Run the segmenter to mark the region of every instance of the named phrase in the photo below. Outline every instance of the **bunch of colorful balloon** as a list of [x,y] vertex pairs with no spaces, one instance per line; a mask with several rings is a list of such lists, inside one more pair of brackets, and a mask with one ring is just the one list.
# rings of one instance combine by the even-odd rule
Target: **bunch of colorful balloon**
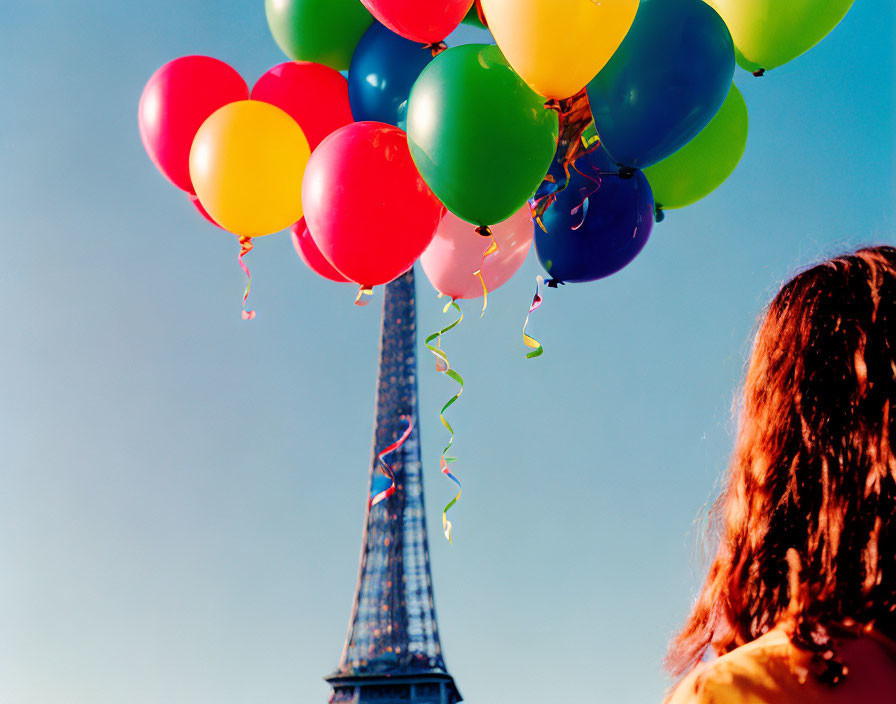
[[[847,12],[853,0],[475,0],[392,0],[265,0],[271,34],[292,61],[272,68],[252,88],[228,65],[209,57],[185,56],[158,69],[145,88],[139,108],[141,136],[154,164],[177,186],[186,191],[204,217],[240,238],[242,258],[257,237],[290,228],[297,251],[310,268],[330,280],[355,282],[362,293],[398,277],[419,259],[435,289],[455,299],[479,297],[507,281],[520,268],[534,238],[540,261],[555,283],[592,281],[620,270],[639,253],[664,209],[685,207],[713,191],[733,172],[745,149],[748,122],[745,102],[732,81],[736,61],[758,74],[792,59],[818,42]],[[467,45],[446,49],[444,39],[466,18],[488,27],[498,45]]]
[[[586,120],[579,119],[579,129],[562,130],[558,154],[532,205],[538,221],[535,239],[538,258],[555,283],[592,281],[612,274],[628,264],[640,252],[664,210],[688,206],[712,192],[731,175],[743,155],[747,140],[748,120],[746,104],[732,80],[736,61],[759,74],[793,59],[821,40],[847,12],[853,0],[678,0],[606,0],[599,3],[575,0],[481,0],[484,19],[508,62],[532,89],[559,107],[561,122],[572,123],[576,106],[587,105]],[[583,127],[595,130],[590,138]]]

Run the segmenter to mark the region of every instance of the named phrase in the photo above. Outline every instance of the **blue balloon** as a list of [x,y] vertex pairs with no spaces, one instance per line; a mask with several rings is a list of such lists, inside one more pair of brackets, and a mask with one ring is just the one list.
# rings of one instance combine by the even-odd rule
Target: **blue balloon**
[[[649,238],[653,226],[654,202],[650,185],[641,171],[637,170],[629,177],[619,175],[615,162],[599,148],[593,153],[580,157],[570,169],[570,179],[565,189],[557,191],[558,185],[546,181],[536,195],[536,200],[546,196],[556,198],[541,217],[544,231],[537,222],[534,226],[536,250],[542,265],[555,282],[587,282],[608,276],[627,266],[641,251]],[[559,160],[551,168],[550,174],[558,184],[566,179]]]
[[696,136],[710,121],[722,105],[729,92],[735,68],[734,45],[726,24],[716,11],[702,0],[641,0],[633,25],[620,46],[606,65],[588,85],[587,91],[596,127],[604,147],[618,164],[627,167],[644,168],[660,161],[675,152]]
[[392,32],[375,21],[362,37],[354,52],[348,74],[349,98],[353,116],[356,121],[378,121],[406,129],[407,101],[412,87],[420,73],[433,58],[431,50]]

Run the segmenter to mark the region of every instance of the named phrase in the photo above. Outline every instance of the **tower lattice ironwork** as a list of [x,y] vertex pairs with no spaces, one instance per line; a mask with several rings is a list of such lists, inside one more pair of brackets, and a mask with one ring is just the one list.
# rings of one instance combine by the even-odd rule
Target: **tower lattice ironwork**
[[358,704],[368,703],[454,704],[462,699],[443,660],[435,612],[425,518],[417,406],[416,318],[413,270],[385,286],[375,418],[374,444],[369,483],[371,497],[381,489],[382,476],[377,464],[377,454],[404,434],[409,419],[414,427],[403,446],[386,459],[394,471],[395,494],[372,507],[368,506],[362,540],[359,574],[347,637],[338,670],[326,678],[333,688],[331,702]]

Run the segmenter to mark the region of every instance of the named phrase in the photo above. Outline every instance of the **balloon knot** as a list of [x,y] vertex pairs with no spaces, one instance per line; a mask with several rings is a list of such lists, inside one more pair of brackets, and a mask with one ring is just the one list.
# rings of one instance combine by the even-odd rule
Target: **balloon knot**
[[492,237],[493,234],[489,226],[483,226],[476,227],[476,233],[484,237]]
[[439,41],[424,45],[423,48],[431,51],[431,54],[433,58],[435,57],[447,49],[447,44],[443,41]]
[[665,218],[665,213],[661,204],[655,204],[655,222],[659,223],[663,222]]
[[562,107],[559,100],[554,98],[547,100],[544,104],[544,108],[547,110],[555,110],[558,114],[562,114]]
[[354,303],[357,307],[365,307],[370,301],[370,299],[373,295],[373,287],[371,286],[359,285],[359,288]]
[[550,288],[555,289],[566,284],[564,281],[552,278],[545,282],[545,285]]
[[751,74],[755,77],[761,77],[765,75],[766,69],[764,68],[760,68],[755,71]]
[[635,168],[627,166],[620,166],[618,174],[620,178],[625,179],[629,179],[633,178],[637,170]]

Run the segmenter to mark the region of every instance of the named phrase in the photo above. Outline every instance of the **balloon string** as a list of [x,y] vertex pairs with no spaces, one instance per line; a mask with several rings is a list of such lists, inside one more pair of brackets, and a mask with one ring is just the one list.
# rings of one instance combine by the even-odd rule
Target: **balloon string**
[[486,260],[490,256],[495,254],[500,250],[493,234],[490,234],[491,242],[482,255],[480,269],[476,271],[473,275],[478,277],[482,286],[483,292],[483,305],[480,317],[481,319],[484,315],[488,304],[488,290],[482,271]]
[[462,494],[462,486],[460,482],[453,473],[451,473],[448,466],[448,462],[453,460],[453,458],[446,458],[443,456],[440,461],[441,470],[443,474],[456,484],[458,488],[457,494],[448,503],[443,510],[442,518],[444,534],[451,544],[454,544],[451,535],[452,529],[452,525],[451,521],[447,519],[447,511],[451,509],[460,499]]
[[254,247],[250,237],[246,236],[239,237],[240,251],[238,258],[239,265],[247,278],[247,284],[244,291],[242,299],[242,320],[253,320],[256,316],[255,310],[247,310],[246,305],[251,289],[252,277],[249,269],[244,260],[245,255],[249,253]]
[[558,143],[559,148],[556,163],[564,170],[559,182],[551,173],[544,181],[556,185],[552,191],[533,200],[530,207],[533,219],[547,235],[547,230],[543,222],[543,217],[548,208],[555,202],[557,195],[567,187],[570,179],[570,167],[575,168],[575,162],[580,158],[596,150],[600,145],[599,136],[586,137],[585,132],[593,122],[591,110],[586,90],[582,89],[579,93],[561,100],[550,99],[544,104],[545,109],[554,110],[558,113],[558,126],[559,130]]
[[593,151],[600,146],[600,139],[599,135],[594,135],[590,137],[586,137],[584,134],[580,137],[582,146],[586,151],[586,153]]
[[362,285],[360,285],[354,301],[355,306],[364,307],[370,303],[370,299],[373,295],[373,288]]
[[[590,176],[579,169],[573,161],[567,164],[563,164],[566,180],[558,184],[553,174],[548,174],[543,181],[556,186],[551,192],[538,196],[529,201],[530,214],[535,222],[546,235],[548,231],[543,221],[543,216],[556,200],[559,193],[567,188],[570,175],[569,171],[570,167],[580,175],[596,185],[584,195],[581,204],[571,210],[572,216],[582,208],[587,208],[587,199],[600,188],[601,183],[600,176],[621,176],[620,171],[604,171],[595,166],[591,168],[597,178]],[[583,137],[583,143],[590,149],[589,144],[593,144],[596,139],[599,146],[599,141],[596,136],[589,142]],[[577,229],[582,225],[580,225],[572,229]]]
[[[544,214],[556,198],[559,188],[558,187],[542,196],[536,196],[529,202],[530,214],[533,219],[546,235],[548,232],[542,220]],[[555,177],[551,174],[547,174],[543,182],[558,186]]]
[[542,305],[543,299],[540,292],[540,287],[544,282],[543,277],[539,275],[536,279],[536,290],[525,321],[523,329],[523,339],[524,345],[532,350],[526,354],[526,359],[531,359],[540,356],[544,353],[544,349],[540,342],[526,332],[532,313]]
[[[590,181],[595,185],[587,189],[580,189],[579,194],[581,198],[581,202],[570,210],[570,216],[574,216],[578,213],[581,213],[581,217],[577,223],[570,228],[574,231],[580,229],[584,224],[587,217],[590,197],[600,189],[602,182],[600,176],[596,177],[591,176],[581,171],[575,163],[571,163],[571,168],[586,180]],[[591,167],[595,172],[600,173],[598,167]]]
[[407,428],[399,439],[377,454],[377,462],[381,471],[391,482],[390,486],[384,490],[370,497],[368,503],[368,509],[389,498],[395,493],[396,489],[394,471],[391,465],[385,462],[385,457],[403,446],[413,430],[413,424],[411,419],[407,416],[399,417],[407,422]]
[[460,398],[464,388],[464,378],[451,367],[447,355],[441,348],[441,337],[459,325],[463,319],[463,312],[455,300],[451,300],[443,309],[443,315],[452,308],[456,311],[459,317],[449,325],[432,334],[425,339],[426,348],[436,357],[436,371],[445,374],[459,385],[458,391],[442,407],[439,415],[441,423],[449,433],[449,439],[440,456],[440,471],[458,486],[458,492],[444,508],[442,514],[443,530],[446,538],[452,543],[452,523],[447,517],[447,512],[460,500],[462,487],[460,482],[454,474],[450,472],[449,465],[457,459],[446,454],[453,445],[455,434],[453,428],[445,416],[445,412]]

